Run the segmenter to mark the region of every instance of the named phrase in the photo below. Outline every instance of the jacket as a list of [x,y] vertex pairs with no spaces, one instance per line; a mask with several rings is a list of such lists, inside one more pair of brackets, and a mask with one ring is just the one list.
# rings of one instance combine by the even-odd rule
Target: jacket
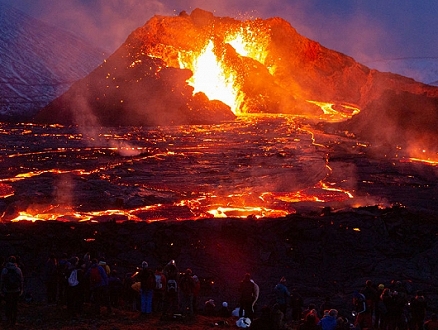
[[[24,287],[24,278],[21,270],[15,263],[7,262],[1,273],[0,280],[0,282],[1,292],[6,293],[18,292],[22,292]],[[6,287],[5,282],[6,277],[9,271],[13,271],[17,273],[19,275],[20,279],[20,283],[18,288],[16,289],[11,290]]]

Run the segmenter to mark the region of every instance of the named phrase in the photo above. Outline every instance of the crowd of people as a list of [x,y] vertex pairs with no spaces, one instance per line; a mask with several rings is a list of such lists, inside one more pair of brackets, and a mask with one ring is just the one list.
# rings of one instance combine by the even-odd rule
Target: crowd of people
[[[139,313],[141,317],[147,318],[154,314],[164,320],[178,318],[190,320],[199,312],[198,307],[203,305],[202,314],[220,317],[223,321],[234,315],[236,319],[236,326],[244,328],[278,330],[284,329],[309,330],[348,330],[353,329],[408,330],[438,330],[437,315],[433,313],[426,319],[427,301],[421,290],[413,294],[399,281],[393,281],[386,286],[382,284],[376,285],[369,279],[362,289],[354,292],[351,301],[354,310],[351,315],[341,315],[329,298],[325,299],[318,308],[313,303],[304,308],[302,296],[289,290],[285,276],[271,289],[276,301],[270,306],[255,307],[261,291],[249,273],[245,273],[239,284],[237,296],[238,304],[235,310],[231,310],[225,301],[218,309],[211,298],[204,303],[199,301],[201,286],[199,278],[188,268],[181,273],[173,259],[162,267],[150,268],[147,261],[142,261],[139,267],[121,278],[116,269],[112,269],[104,258],[92,258],[88,252],[81,258],[64,254],[58,258],[51,254],[44,266],[44,279],[47,303],[51,305],[63,305],[71,318],[75,318],[83,313],[85,304],[89,303],[92,314],[99,315],[103,309],[109,314],[113,314],[113,308],[128,308]],[[25,282],[19,259],[13,255],[3,262],[0,278],[1,297],[4,302],[4,314],[7,326],[14,326],[17,321],[19,299],[24,294]]]

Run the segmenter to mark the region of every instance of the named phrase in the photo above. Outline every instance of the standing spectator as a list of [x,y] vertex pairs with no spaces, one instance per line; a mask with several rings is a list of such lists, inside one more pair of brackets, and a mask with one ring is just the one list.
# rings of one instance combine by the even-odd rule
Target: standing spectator
[[84,283],[83,279],[84,277],[84,273],[83,269],[79,266],[79,260],[77,257],[73,257],[70,261],[71,265],[69,269],[68,280],[68,286],[66,291],[67,305],[67,311],[71,317],[76,317],[82,313],[82,307],[84,299]]
[[24,286],[24,278],[21,269],[17,265],[15,256],[10,256],[6,264],[1,273],[0,279],[0,283],[1,293],[4,297],[5,301],[5,313],[8,326],[15,326],[17,320],[18,308],[18,301],[23,292]]
[[85,277],[89,279],[91,295],[92,300],[94,307],[94,311],[98,316],[100,313],[100,308],[102,304],[106,306],[108,313],[112,313],[112,309],[110,304],[109,295],[108,283],[108,279],[107,275],[105,271],[102,267],[98,265],[98,260],[93,257],[90,267],[85,275]]
[[373,321],[372,319],[375,313],[376,305],[380,298],[377,290],[374,286],[371,280],[366,280],[365,285],[361,292],[365,296],[367,312],[366,315],[368,317],[367,324],[373,325]]
[[117,270],[113,269],[112,271],[111,269],[110,275],[108,280],[109,284],[109,288],[110,302],[112,307],[117,308],[119,307],[120,300],[122,295],[123,285],[122,281],[119,277],[117,273]]
[[175,260],[171,260],[164,268],[163,270],[166,277],[166,288],[164,304],[162,319],[166,319],[169,313],[172,314],[176,312],[178,308],[178,290],[179,274],[178,269],[176,265]]
[[193,309],[195,315],[198,311],[198,300],[201,289],[201,284],[199,279],[197,275],[193,274],[192,277],[194,281],[194,286],[195,284],[193,295]]
[[286,278],[283,276],[275,287],[274,290],[276,298],[276,304],[277,302],[279,308],[284,315],[284,317],[286,316],[286,312],[288,303],[288,301],[291,295],[287,287],[286,286]]
[[374,318],[374,328],[379,329],[382,322],[382,318],[387,312],[386,307],[381,297],[382,293],[385,288],[384,284],[379,284],[377,288],[377,294],[378,296],[375,309]]
[[353,304],[355,312],[357,313],[356,318],[354,324],[355,326],[360,327],[360,329],[368,328],[372,328],[372,317],[370,309],[368,306],[367,301],[365,295],[359,292],[355,291],[353,295]]
[[239,289],[240,297],[239,302],[240,306],[239,311],[239,318],[243,317],[243,315],[251,320],[253,319],[253,303],[255,299],[256,295],[256,291],[254,283],[251,281],[251,277],[249,273],[246,273],[243,279],[240,283]]
[[410,325],[410,329],[413,330],[422,330],[422,329],[424,322],[426,311],[427,303],[422,291],[417,291],[415,296],[410,302],[410,310],[412,319],[411,320]]
[[99,265],[103,268],[104,268],[105,271],[108,277],[110,276],[111,271],[110,267],[107,263],[105,257],[101,257],[99,260]]
[[70,262],[68,261],[68,257],[67,253],[63,253],[61,257],[58,262],[58,268],[57,272],[58,280],[58,301],[61,305],[65,305],[66,303],[66,290],[68,285],[67,280],[67,276],[68,270],[70,266]]
[[380,298],[383,303],[385,313],[382,313],[381,316],[380,325],[380,329],[386,330],[391,329],[392,329],[391,325],[393,324],[394,312],[395,309],[391,291],[389,288],[384,288],[380,297]]
[[144,260],[142,263],[142,269],[139,274],[139,277],[141,285],[141,314],[145,316],[149,316],[152,312],[152,307],[153,291],[155,287],[155,275],[153,271],[148,267],[148,263]]
[[180,279],[179,283],[181,295],[181,300],[182,312],[183,316],[187,316],[190,320],[194,315],[193,306],[193,300],[195,285],[194,279],[193,278],[191,269],[187,269]]
[[56,303],[57,295],[57,273],[58,263],[55,254],[50,254],[50,255],[45,265],[45,272],[44,277],[46,288],[47,297],[47,301],[48,305]]
[[301,316],[304,303],[303,300],[302,296],[298,293],[296,289],[293,289],[291,295],[291,301],[292,317],[293,321],[298,322],[301,320]]
[[165,292],[166,288],[166,276],[164,275],[162,267],[157,267],[155,273],[155,288],[153,294],[153,311],[156,312],[163,312],[163,308]]

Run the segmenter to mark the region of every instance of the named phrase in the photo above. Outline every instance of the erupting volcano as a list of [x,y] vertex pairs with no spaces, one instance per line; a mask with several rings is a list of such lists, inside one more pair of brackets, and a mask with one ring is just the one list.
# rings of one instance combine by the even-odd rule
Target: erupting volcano
[[434,151],[435,126],[438,122],[437,105],[438,89],[401,76],[372,70],[341,53],[325,48],[318,43],[299,35],[293,27],[281,18],[259,19],[244,21],[223,17],[216,17],[211,13],[196,8],[190,15],[184,12],[175,17],[156,16],[132,33],[118,50],[88,76],[74,84],[69,91],[44,108],[35,119],[40,123],[54,122],[65,124],[79,124],[112,126],[127,125],[137,126],[212,123],[231,120],[237,115],[252,113],[277,113],[303,115],[325,121],[336,121],[348,119],[359,113],[354,123],[342,128],[370,140],[381,142],[383,138],[390,143],[413,145],[420,150]]
[[[131,34],[120,48],[91,73],[39,112],[34,124],[13,129],[3,127],[2,132],[27,141],[18,148],[13,136],[4,153],[6,158],[2,189],[5,201],[3,219],[46,219],[88,220],[107,218],[126,220],[190,219],[203,217],[282,216],[296,212],[296,203],[308,205],[314,203],[324,207],[407,204],[410,189],[417,186],[425,190],[417,193],[422,208],[430,208],[430,181],[436,179],[438,106],[438,89],[398,75],[372,70],[343,54],[329,49],[298,34],[292,26],[281,18],[259,19],[243,21],[215,15],[196,8],[189,16],[185,11],[174,17],[155,16]],[[28,182],[44,180],[44,185],[30,194]],[[16,201],[20,191],[31,195],[24,204]],[[397,183],[397,190],[385,190],[386,182]],[[373,159],[385,160],[379,169]],[[78,125],[67,128],[49,124]]]

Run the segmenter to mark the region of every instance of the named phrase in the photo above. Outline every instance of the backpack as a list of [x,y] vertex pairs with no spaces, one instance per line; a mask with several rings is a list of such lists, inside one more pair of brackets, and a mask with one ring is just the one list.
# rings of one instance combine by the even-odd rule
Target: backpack
[[101,273],[100,275],[99,267],[91,267],[90,272],[90,281],[91,285],[95,285],[100,283],[102,280]]
[[7,268],[7,272],[5,273],[3,278],[4,284],[5,289],[10,292],[12,292],[17,291],[21,289],[21,276],[17,270],[13,269]]
[[170,293],[177,293],[178,289],[177,283],[175,279],[169,279],[167,282],[167,292]]
[[156,279],[155,274],[151,271],[150,271],[147,279],[147,283],[146,285],[148,290],[153,290],[156,286]]
[[365,297],[362,293],[358,293],[354,296],[353,301],[354,305],[357,312],[362,313],[368,310]]
[[74,269],[70,274],[70,276],[68,278],[68,282],[69,286],[75,286],[79,284],[79,282],[77,276],[77,269]]
[[161,274],[155,274],[155,289],[157,290],[161,290],[163,289],[163,285],[162,276]]
[[182,292],[187,294],[192,293],[195,285],[194,286],[194,281],[191,275],[186,274],[181,278],[180,283],[180,287],[182,291]]

